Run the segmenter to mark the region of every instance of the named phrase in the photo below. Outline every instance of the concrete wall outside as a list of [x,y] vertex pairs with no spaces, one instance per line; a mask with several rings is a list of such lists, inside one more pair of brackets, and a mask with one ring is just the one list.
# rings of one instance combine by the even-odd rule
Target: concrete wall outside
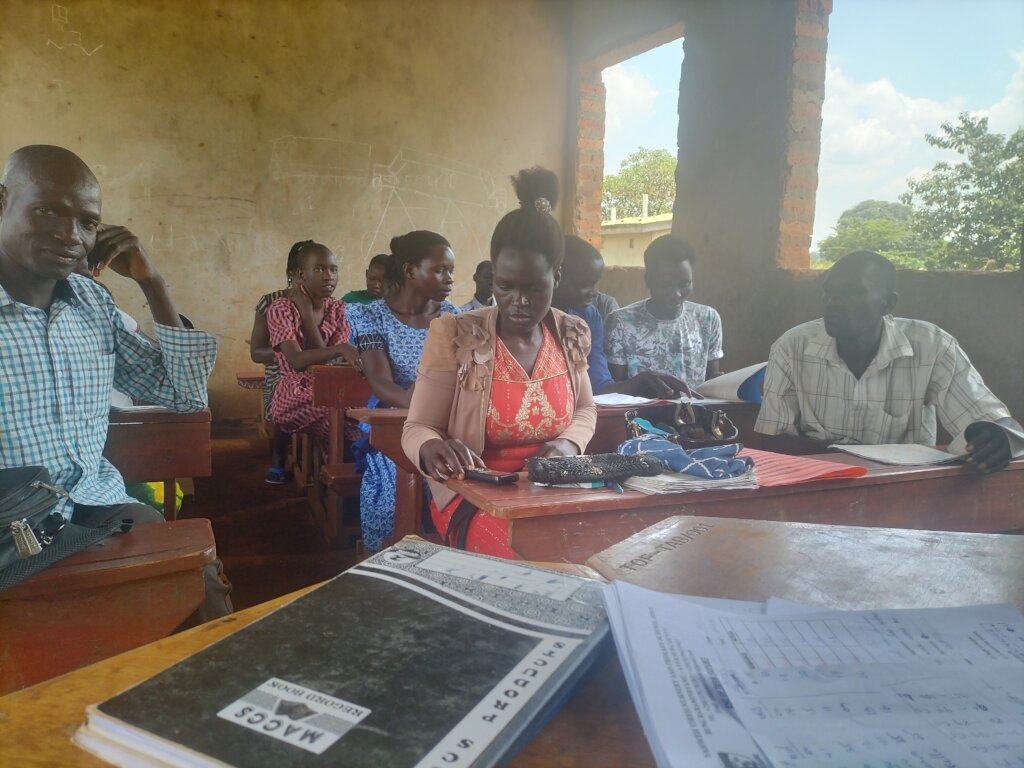
[[[238,2],[195,0],[189,3],[86,0],[68,6],[0,0],[0,155],[27,143],[55,143],[75,150],[94,168],[104,189],[104,221],[125,224],[138,233],[168,281],[179,309],[219,338],[220,350],[210,389],[214,419],[251,417],[256,404],[235,386],[234,372],[253,369],[247,344],[257,297],[281,286],[287,249],[295,240],[312,238],[330,245],[341,262],[339,292],[362,286],[364,263],[395,235],[416,228],[437,229],[452,241],[458,264],[456,301],[471,297],[473,266],[486,256],[494,222],[517,203],[507,178],[520,168],[540,164],[557,170],[565,167],[568,13],[565,5],[536,0],[468,0],[340,2],[330,0]],[[149,317],[139,290],[114,275],[108,282],[124,309],[145,322]]]
[[[673,231],[691,240],[698,252],[693,299],[717,307],[723,319],[727,369],[765,360],[771,343],[786,329],[820,315],[820,273],[807,270],[788,271],[777,266],[780,214],[786,175],[786,136],[798,0],[763,3],[723,0],[713,3],[684,4],[685,54],[680,92],[679,166]],[[899,278],[901,301],[896,313],[935,322],[956,337],[993,390],[1019,419],[1024,411],[1024,273],[933,273],[901,272]],[[641,268],[607,268],[601,286],[624,304],[647,296]]]
[[654,239],[668,233],[668,226],[662,231],[616,232],[605,232],[602,237],[602,245],[601,250],[606,266],[627,267],[643,267],[643,253]]

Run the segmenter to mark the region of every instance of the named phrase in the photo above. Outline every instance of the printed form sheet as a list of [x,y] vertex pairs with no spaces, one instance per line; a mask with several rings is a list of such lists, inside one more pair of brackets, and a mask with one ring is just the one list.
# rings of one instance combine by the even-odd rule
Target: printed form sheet
[[659,765],[729,766],[844,766],[885,765],[924,768],[935,766],[1024,766],[1024,618],[1011,606],[981,606],[972,608],[838,612],[797,612],[770,615],[712,610],[670,596],[618,582],[605,588],[613,631],[640,716]]

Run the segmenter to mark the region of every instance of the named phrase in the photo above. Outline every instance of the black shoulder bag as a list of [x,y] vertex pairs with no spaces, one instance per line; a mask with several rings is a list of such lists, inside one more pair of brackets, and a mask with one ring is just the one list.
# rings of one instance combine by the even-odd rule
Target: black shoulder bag
[[51,484],[48,470],[42,465],[0,469],[0,592],[5,590],[41,571],[50,565],[95,543],[122,527],[121,520],[96,528],[89,528],[68,523],[62,515],[54,510],[59,498],[69,494]]

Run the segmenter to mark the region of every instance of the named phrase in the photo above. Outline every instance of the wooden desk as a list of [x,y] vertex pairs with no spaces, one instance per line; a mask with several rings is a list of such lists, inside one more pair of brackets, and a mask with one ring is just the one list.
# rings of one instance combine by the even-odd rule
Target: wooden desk
[[170,523],[139,525],[125,535],[116,535],[53,566],[0,595],[0,693],[7,693],[162,638],[171,633],[202,603],[205,589],[202,568],[216,557],[213,533],[208,519],[190,519]]
[[920,467],[885,466],[840,453],[814,456],[821,460],[868,467],[868,474],[858,479],[819,481],[792,486],[749,490],[713,491],[648,496],[632,490],[619,495],[607,489],[587,490],[537,487],[524,478],[516,485],[496,486],[468,481],[451,481],[448,485],[487,513],[510,520],[510,544],[518,555],[527,560],[582,563],[593,554],[667,517],[681,514],[841,525],[989,533],[1024,528],[1024,460],[1013,461],[1006,470],[985,476],[964,465]]
[[344,421],[350,409],[364,409],[372,393],[369,383],[355,368],[349,365],[318,365],[312,367],[313,405],[327,408],[330,412],[330,431],[328,461],[334,463],[343,461],[344,445]]
[[[418,535],[421,529],[422,519],[421,503],[423,479],[416,467],[405,455],[401,446],[402,431],[409,410],[396,408],[378,409],[364,409],[354,408],[347,411],[348,417],[370,425],[370,444],[394,462],[397,467],[396,523],[395,541],[406,535]],[[616,448],[626,437],[624,414],[635,407],[611,407],[599,406],[598,419],[594,437],[588,447],[590,453],[614,452]],[[738,403],[721,406],[740,430],[741,435],[752,434],[759,406],[751,403]]]
[[[74,746],[69,739],[84,717],[85,707],[114,695],[246,625],[307,591],[303,590],[193,629],[0,699],[0,763],[7,765],[57,765],[68,768],[105,766],[102,762]],[[634,709],[615,654],[610,649],[572,697],[550,723],[508,764],[516,768],[550,768],[554,766],[586,766],[590,768],[648,768],[655,765]],[[1011,589],[1015,577],[1019,587],[1021,537],[959,537],[955,534],[915,534],[902,531],[875,531],[876,540],[863,544],[860,531],[839,532],[847,559],[856,560],[858,551],[869,545],[883,543],[902,554],[932,547],[935,539],[946,542],[959,559],[999,556],[1007,538],[1017,555],[1012,570],[995,565],[990,574],[1008,573],[1001,583]],[[779,562],[790,562],[790,567],[780,570],[771,558],[760,559],[750,574],[745,574],[739,587],[730,583],[730,569],[723,570],[718,585],[707,594],[754,600],[764,596],[755,590],[759,582],[754,571],[776,575],[777,596],[792,599],[797,595],[786,584],[808,585],[816,582],[814,567],[793,567],[782,544],[777,551]],[[900,566],[905,577],[900,599],[928,605],[952,605],[970,596],[969,585],[954,588],[947,603],[936,597],[946,585],[944,575],[957,565],[945,564],[938,573],[913,556]],[[879,608],[898,606],[884,578],[865,584],[849,579],[823,585],[821,605],[840,608],[868,605]],[[960,538],[970,539],[964,545],[957,543]]]
[[423,478],[415,466],[405,455],[401,446],[401,437],[408,410],[387,408],[365,409],[350,409],[347,413],[349,417],[370,426],[370,444],[396,464],[396,507],[394,535],[386,543],[391,544],[408,535],[420,535],[422,528]]
[[264,372],[240,372],[236,373],[236,382],[241,388],[249,390],[262,390],[264,378]]
[[205,477],[211,475],[211,417],[209,409],[194,413],[175,413],[165,409],[137,411],[110,411],[110,422],[104,455],[121,473],[126,483],[162,481],[164,485],[164,516],[169,520],[175,519],[175,478]]
[[978,604],[1012,603],[1024,612],[1024,536],[905,530],[687,516],[666,519],[589,558],[587,564],[608,579],[620,580],[668,593],[762,601],[774,596],[827,609],[869,609],[878,607],[881,597],[890,608],[931,608]]

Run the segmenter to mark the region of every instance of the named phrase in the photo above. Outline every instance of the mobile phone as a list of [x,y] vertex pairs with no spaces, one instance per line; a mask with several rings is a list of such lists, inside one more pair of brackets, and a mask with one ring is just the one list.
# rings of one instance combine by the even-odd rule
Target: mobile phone
[[518,473],[504,472],[488,469],[467,469],[465,472],[466,479],[479,481],[499,485],[511,484],[518,481]]

